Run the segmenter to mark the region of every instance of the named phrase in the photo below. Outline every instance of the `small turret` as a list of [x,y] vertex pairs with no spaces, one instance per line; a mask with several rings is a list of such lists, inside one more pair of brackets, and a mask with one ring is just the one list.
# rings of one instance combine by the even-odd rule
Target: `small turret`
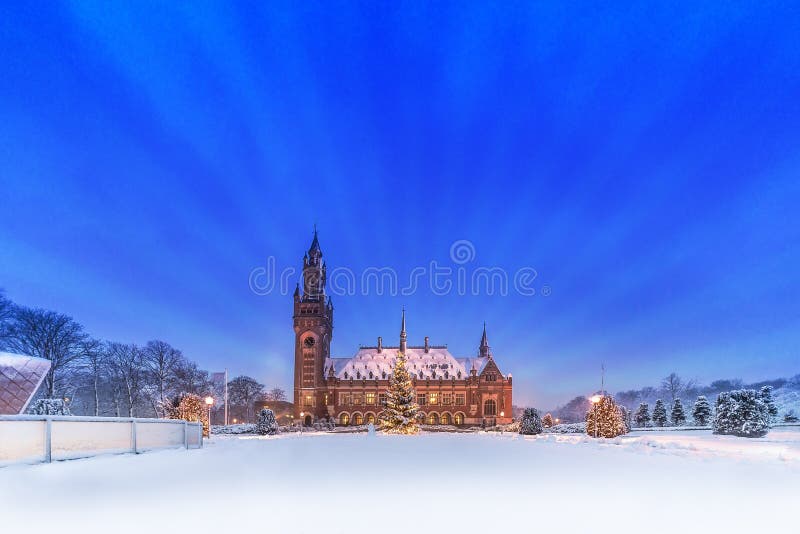
[[483,332],[479,348],[479,353],[480,357],[491,357],[490,349],[487,336],[486,329],[486,324],[484,321]]
[[405,319],[405,311],[403,307],[401,323],[400,342],[400,352],[405,353],[407,348],[407,337]]

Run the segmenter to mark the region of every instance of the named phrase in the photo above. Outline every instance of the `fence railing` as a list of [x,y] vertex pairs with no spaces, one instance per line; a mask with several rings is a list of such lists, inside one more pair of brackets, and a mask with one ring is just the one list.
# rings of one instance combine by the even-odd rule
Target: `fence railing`
[[37,463],[89,457],[101,454],[128,453],[138,453],[151,450],[182,447],[188,449],[202,448],[203,444],[202,423],[177,420],[74,416],[0,415],[0,466],[16,463]]

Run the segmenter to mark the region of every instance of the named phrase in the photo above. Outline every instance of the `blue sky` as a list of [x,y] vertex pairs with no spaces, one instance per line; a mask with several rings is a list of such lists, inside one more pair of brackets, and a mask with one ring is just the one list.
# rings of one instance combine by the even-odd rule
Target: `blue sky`
[[74,316],[99,338],[142,343],[155,338],[166,339],[208,369],[250,374],[269,385],[292,386],[291,296],[252,293],[249,274],[273,256],[279,268],[299,266],[316,222],[329,268],[391,267],[405,280],[416,266],[451,265],[450,244],[469,239],[476,255],[465,267],[535,268],[537,289],[548,286],[551,295],[435,295],[425,286],[411,295],[337,295],[333,355],[347,356],[379,336],[395,341],[401,306],[407,307],[410,342],[421,343],[425,334],[463,357],[476,352],[483,320],[502,371],[515,374],[515,402],[549,407],[598,388],[600,363],[604,361],[610,390],[651,385],[672,371],[703,381],[726,377],[757,379],[800,373],[800,15],[798,8],[767,2],[588,7],[584,4],[291,2],[234,7],[228,3],[62,3],[0,5],[0,181],[0,286],[18,303],[56,309]]

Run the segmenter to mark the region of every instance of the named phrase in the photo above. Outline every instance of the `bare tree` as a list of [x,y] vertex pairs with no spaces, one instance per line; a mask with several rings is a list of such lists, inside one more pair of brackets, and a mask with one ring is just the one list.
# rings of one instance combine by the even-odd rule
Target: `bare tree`
[[175,393],[190,393],[198,395],[206,395],[212,391],[212,385],[209,379],[209,373],[199,368],[196,363],[183,359],[175,367],[172,387]]
[[171,381],[173,381],[177,369],[184,361],[182,353],[167,343],[158,340],[148,342],[144,350],[144,361],[146,366],[155,386],[157,397],[157,403],[154,403],[154,407],[159,415],[163,415],[163,407],[167,398],[168,388]]
[[275,387],[265,394],[266,400],[273,401],[286,401],[286,393],[283,389]]
[[244,417],[248,421],[252,419],[252,411],[254,402],[262,397],[265,386],[249,376],[240,376],[235,378],[228,383],[229,395],[229,402],[231,406],[238,408],[243,411]]
[[692,380],[683,381],[675,372],[673,372],[662,380],[661,387],[664,392],[669,394],[673,403],[676,398],[680,398],[689,392],[694,392],[696,389],[696,382]]
[[107,348],[109,368],[113,378],[117,383],[128,404],[128,416],[133,418],[136,405],[141,398],[143,386],[145,385],[145,370],[143,353],[142,349],[133,344],[110,343]]
[[104,349],[103,344],[98,340],[91,338],[84,341],[82,349],[83,355],[83,367],[88,376],[93,396],[93,411],[95,416],[98,416],[100,412],[100,393],[101,383],[106,377],[106,373],[108,366],[106,361],[107,353]]
[[51,367],[44,381],[45,390],[48,397],[53,398],[61,380],[66,377],[68,369],[77,364],[83,353],[83,344],[86,338],[83,327],[69,316],[46,310],[15,307],[8,333],[7,347],[16,352],[50,360]]
[[6,298],[2,290],[0,290],[0,350],[4,350],[6,348],[6,344],[9,337],[9,330],[13,316],[14,307],[12,302]]

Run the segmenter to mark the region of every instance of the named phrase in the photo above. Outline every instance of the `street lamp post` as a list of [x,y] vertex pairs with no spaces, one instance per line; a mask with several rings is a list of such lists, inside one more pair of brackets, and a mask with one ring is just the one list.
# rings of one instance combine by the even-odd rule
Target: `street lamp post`
[[211,434],[211,410],[214,403],[214,401],[213,397],[209,396],[205,397],[205,402],[208,408],[208,436],[210,440]]
[[304,412],[300,412],[300,433],[304,432],[303,431],[304,421]]

